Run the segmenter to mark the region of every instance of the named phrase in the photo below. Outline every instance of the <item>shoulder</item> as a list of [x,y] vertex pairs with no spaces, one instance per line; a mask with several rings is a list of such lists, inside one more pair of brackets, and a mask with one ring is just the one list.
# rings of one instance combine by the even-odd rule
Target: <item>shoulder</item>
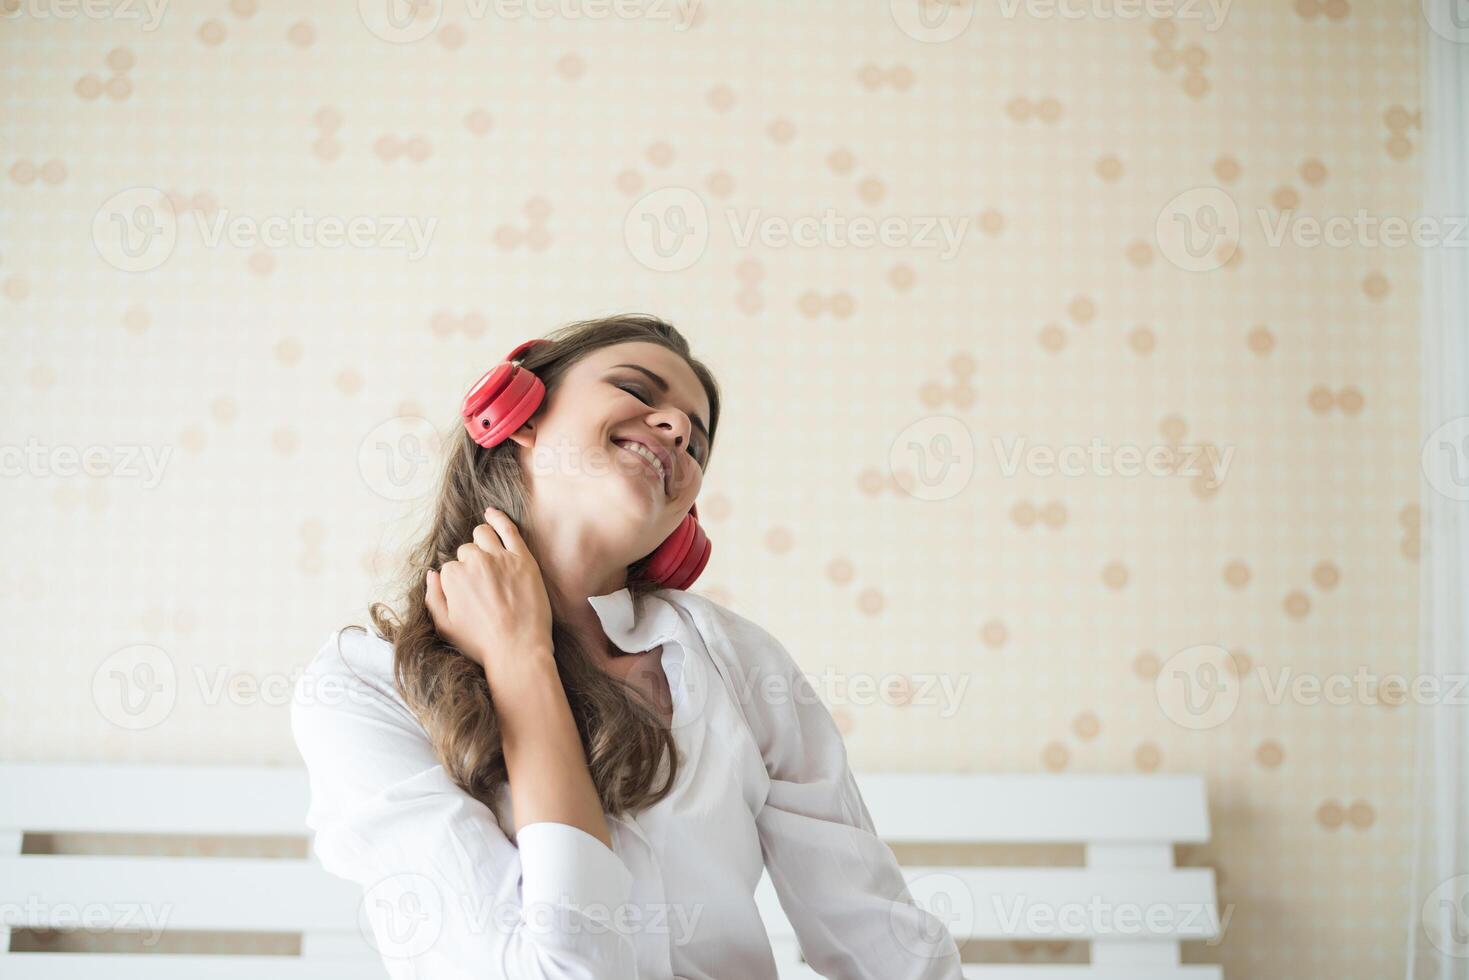
[[304,668],[296,685],[296,694],[310,695],[312,685],[359,688],[386,686],[393,689],[394,646],[370,626],[363,627],[353,625],[334,630],[319,646]]
[[385,721],[398,729],[421,730],[398,689],[395,678],[393,645],[369,625],[365,627],[350,626],[335,630],[324,640],[299,674],[294,686],[290,712],[292,728],[299,746],[324,730],[341,736],[353,728],[369,727],[380,732]]
[[351,625],[335,630],[326,637],[306,666],[305,673],[325,677],[364,673],[375,677],[390,676],[392,671],[394,647],[371,626]]

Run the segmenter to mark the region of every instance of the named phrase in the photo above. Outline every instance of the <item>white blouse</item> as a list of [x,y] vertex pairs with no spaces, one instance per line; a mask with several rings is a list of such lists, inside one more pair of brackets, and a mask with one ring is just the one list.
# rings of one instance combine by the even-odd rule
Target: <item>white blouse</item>
[[495,801],[501,817],[451,782],[393,682],[391,644],[371,630],[335,631],[297,682],[291,713],[294,738],[309,771],[314,852],[328,871],[361,884],[370,936],[393,980],[508,977],[526,980],[776,980],[775,959],[753,895],[765,867],[810,966],[825,977],[846,980],[956,980],[962,976],[957,945],[939,919],[915,905],[893,853],[879,837],[849,768],[844,744],[830,714],[786,649],[762,627],[700,594],[661,589],[636,606],[625,588],[590,600],[611,642],[631,653],[658,647],[673,699],[672,731],[681,756],[675,786],[664,800],[631,816],[607,818],[613,846],[567,823],[529,823],[516,836],[507,786]]

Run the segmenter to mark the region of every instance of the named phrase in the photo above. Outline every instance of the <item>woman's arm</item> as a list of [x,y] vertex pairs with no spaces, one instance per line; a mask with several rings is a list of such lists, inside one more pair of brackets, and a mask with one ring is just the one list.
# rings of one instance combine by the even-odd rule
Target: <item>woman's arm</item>
[[552,654],[549,649],[535,653],[523,653],[489,679],[492,701],[501,724],[503,749],[517,833],[528,824],[549,821],[577,827],[611,847],[610,834],[590,772],[583,747]]
[[555,822],[578,828],[610,847],[611,839],[581,741],[555,664],[549,599],[537,562],[510,517],[496,508],[486,509],[486,522],[473,529],[473,542],[459,547],[456,559],[427,574],[425,600],[438,632],[484,670],[500,726],[516,831],[532,823]]
[[822,976],[847,980],[962,980],[960,952],[944,921],[915,903],[896,858],[875,827],[850,769],[843,740],[829,712],[785,647],[760,625],[723,607],[715,606],[725,649],[710,652],[737,666],[747,697],[735,692],[770,777],[769,792],[755,819],[769,876],[809,964]]
[[555,821],[523,822],[512,842],[490,809],[451,781],[422,728],[394,688],[391,644],[349,630],[330,639],[299,679],[291,709],[292,732],[310,778],[311,797],[306,822],[312,833],[312,849],[327,871],[360,884],[374,943],[392,980],[478,980],[504,976],[536,980],[637,980],[639,974],[631,934],[607,925],[607,915],[630,901],[634,875],[614,851],[579,827]]

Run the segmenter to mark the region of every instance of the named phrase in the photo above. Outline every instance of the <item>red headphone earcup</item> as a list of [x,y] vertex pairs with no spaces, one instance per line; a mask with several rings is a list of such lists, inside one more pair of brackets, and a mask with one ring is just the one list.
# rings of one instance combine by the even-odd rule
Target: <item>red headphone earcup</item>
[[707,564],[712,550],[712,544],[701,529],[685,561],[669,580],[665,587],[680,590],[687,590],[700,575]]
[[545,391],[544,385],[534,373],[514,365],[501,364],[494,371],[509,366],[508,379],[502,380],[491,377],[477,396],[473,390],[467,398],[462,412],[467,430],[476,443],[488,449],[500,443],[532,416],[544,397]]
[[647,575],[664,587],[675,589],[687,589],[697,578],[707,563],[712,550],[712,545],[691,509],[679,526],[657,549],[647,567]]

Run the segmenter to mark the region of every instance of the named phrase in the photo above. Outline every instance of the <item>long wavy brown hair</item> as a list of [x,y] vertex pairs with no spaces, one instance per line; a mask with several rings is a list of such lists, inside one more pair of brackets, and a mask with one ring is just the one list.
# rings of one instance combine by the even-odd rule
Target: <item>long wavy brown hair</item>
[[[457,548],[470,540],[488,505],[502,510],[514,520],[534,553],[533,529],[527,529],[527,492],[514,441],[507,439],[489,450],[477,445],[470,437],[456,411],[442,472],[425,535],[411,548],[392,589],[398,593],[397,610],[381,600],[370,605],[369,614],[376,631],[394,645],[394,672],[397,688],[426,731],[442,765],[458,786],[493,810],[497,793],[507,780],[499,726],[484,670],[438,635],[425,602],[426,572],[456,558]],[[603,809],[613,815],[641,809],[663,799],[675,783],[679,761],[673,736],[640,692],[601,670],[553,610],[552,639],[555,659]],[[636,341],[658,343],[684,358],[708,395],[711,449],[720,414],[719,388],[710,370],[691,355],[687,341],[671,324],[648,314],[623,314],[568,323],[547,335],[550,343],[534,345],[519,362],[542,380],[547,392],[539,415],[569,368],[589,353],[605,346]],[[650,555],[629,566],[627,586],[636,604],[660,586],[644,574]],[[658,782],[664,758],[668,763],[665,780]],[[344,629],[366,629],[357,623]]]

